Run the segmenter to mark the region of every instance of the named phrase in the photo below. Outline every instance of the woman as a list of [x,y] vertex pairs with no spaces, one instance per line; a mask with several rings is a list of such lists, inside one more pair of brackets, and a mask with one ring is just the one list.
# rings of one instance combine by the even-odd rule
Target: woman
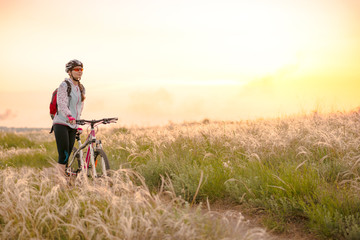
[[65,167],[74,144],[77,127],[76,120],[80,119],[84,103],[85,95],[85,90],[83,86],[80,82],[81,77],[83,73],[83,63],[75,59],[68,62],[65,69],[69,76],[60,85],[57,92],[57,112],[53,120],[53,127],[59,156],[58,161],[58,168],[61,173],[65,173]]

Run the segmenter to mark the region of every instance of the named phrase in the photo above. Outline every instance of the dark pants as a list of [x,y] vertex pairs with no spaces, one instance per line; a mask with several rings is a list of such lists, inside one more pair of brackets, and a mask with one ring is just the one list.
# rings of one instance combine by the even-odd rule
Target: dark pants
[[75,141],[76,129],[73,129],[68,126],[58,124],[54,124],[53,126],[59,156],[58,161],[59,164],[67,164],[67,163]]

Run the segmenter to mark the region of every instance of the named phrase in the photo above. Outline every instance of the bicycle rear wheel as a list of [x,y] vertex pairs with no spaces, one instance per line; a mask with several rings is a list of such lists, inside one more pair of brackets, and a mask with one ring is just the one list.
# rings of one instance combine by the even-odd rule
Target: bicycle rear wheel
[[[110,167],[109,162],[106,154],[102,149],[98,149],[94,151],[94,155],[95,169],[97,177],[109,176],[109,172]],[[89,166],[89,172],[92,176],[93,174],[93,170],[90,168],[93,168],[93,166]],[[93,175],[92,177],[94,177]]]
[[78,172],[82,170],[81,169],[80,157],[79,153],[75,155],[75,158],[73,158],[74,155],[77,150],[76,146],[75,148],[74,146],[73,149],[69,157],[69,161],[66,166],[66,173],[70,174],[71,175],[77,175]]

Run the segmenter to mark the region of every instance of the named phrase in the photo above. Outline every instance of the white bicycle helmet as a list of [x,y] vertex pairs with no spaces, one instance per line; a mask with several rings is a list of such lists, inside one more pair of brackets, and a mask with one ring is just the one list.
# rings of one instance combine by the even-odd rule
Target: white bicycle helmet
[[81,66],[83,69],[83,63],[81,61],[74,59],[70,61],[66,64],[65,72],[66,70],[66,74],[67,73],[73,69],[74,68],[78,66]]

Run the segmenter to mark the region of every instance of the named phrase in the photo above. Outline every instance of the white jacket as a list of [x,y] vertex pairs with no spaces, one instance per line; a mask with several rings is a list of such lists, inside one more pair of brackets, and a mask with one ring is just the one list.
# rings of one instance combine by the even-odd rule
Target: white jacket
[[[71,116],[77,120],[79,120],[83,109],[84,104],[81,100],[81,92],[79,86],[73,84],[72,80],[68,78],[64,80],[70,82],[71,90],[70,97],[68,97],[67,88],[68,85],[63,81],[60,85],[57,92],[57,108],[58,106],[57,112],[53,120],[53,124],[59,124],[66,125],[72,128],[77,128],[77,124],[72,124],[68,123],[68,117],[66,116]],[[82,93],[85,94],[85,88]]]

